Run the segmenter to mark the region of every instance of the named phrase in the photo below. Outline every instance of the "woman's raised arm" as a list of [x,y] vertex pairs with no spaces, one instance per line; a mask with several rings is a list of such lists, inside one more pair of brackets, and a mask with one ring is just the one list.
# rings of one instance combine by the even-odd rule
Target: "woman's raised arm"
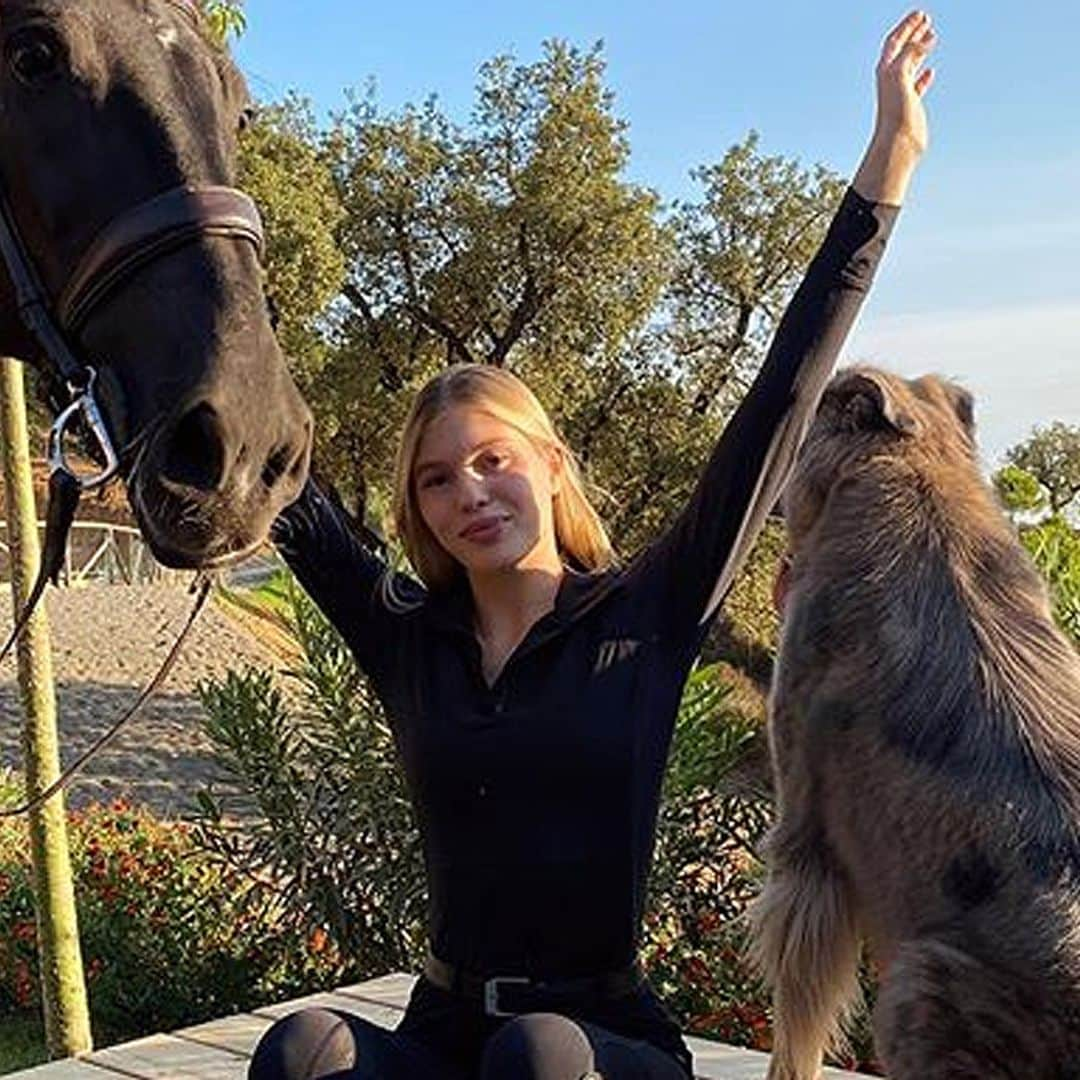
[[886,38],[876,70],[877,108],[873,135],[852,182],[855,191],[869,201],[900,205],[903,201],[912,175],[928,144],[928,124],[922,98],[933,82],[934,70],[923,66],[937,40],[929,13],[918,11],[908,14]]
[[653,612],[674,646],[695,655],[707,624],[719,606],[781,492],[840,351],[870,286],[909,181],[927,145],[927,122],[921,99],[932,80],[932,72],[923,66],[936,41],[929,15],[913,11],[886,37],[876,71],[877,118],[867,151],[821,246],[781,320],[759,375],[726,427],[695,492],[670,529],[640,557],[630,572],[644,611]]

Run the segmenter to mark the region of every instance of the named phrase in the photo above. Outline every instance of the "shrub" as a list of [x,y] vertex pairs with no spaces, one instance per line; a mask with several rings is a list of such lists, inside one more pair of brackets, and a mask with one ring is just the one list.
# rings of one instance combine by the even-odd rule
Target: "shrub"
[[202,792],[197,827],[200,845],[233,872],[272,883],[278,902],[298,924],[326,928],[359,978],[418,965],[424,953],[424,882],[419,839],[385,715],[341,638],[289,577],[268,600],[280,613],[284,597],[290,627],[302,649],[302,660],[292,673],[295,692],[287,700],[268,673],[249,668],[199,686],[205,711],[204,728],[231,783],[232,793]]
[[1022,541],[1049,585],[1055,616],[1062,630],[1080,647],[1080,535],[1062,516],[1053,516],[1039,524],[1022,528],[1020,532]]
[[[255,1006],[305,990],[314,984],[334,985],[345,965],[325,937],[299,935],[265,888],[242,879],[197,849],[189,826],[156,820],[148,811],[119,801],[109,806],[94,805],[68,815],[81,943],[96,1041],[102,1043],[178,1027]],[[40,1008],[36,925],[25,821],[4,820],[0,822],[0,1012],[15,1013]]]

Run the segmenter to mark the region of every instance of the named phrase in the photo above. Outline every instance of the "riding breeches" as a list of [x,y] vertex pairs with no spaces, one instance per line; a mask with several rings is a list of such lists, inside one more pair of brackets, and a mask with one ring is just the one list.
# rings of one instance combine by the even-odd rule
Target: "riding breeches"
[[278,1020],[261,1039],[252,1060],[247,1080],[568,1080],[688,1080],[688,1062],[642,1039],[617,1034],[595,1024],[551,1012],[529,1013],[499,1021],[473,1014],[453,1016],[460,1008],[450,1004],[440,1009],[412,1010],[393,1032],[354,1015],[327,1009],[308,1009]]

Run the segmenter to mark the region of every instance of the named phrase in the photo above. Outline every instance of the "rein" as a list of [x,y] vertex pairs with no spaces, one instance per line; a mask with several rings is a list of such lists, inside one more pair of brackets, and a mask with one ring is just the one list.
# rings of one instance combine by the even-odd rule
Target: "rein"
[[[102,301],[143,267],[205,236],[222,236],[251,243],[259,256],[263,246],[262,224],[254,202],[242,191],[222,186],[176,187],[141,203],[110,222],[87,250],[54,305],[46,292],[17,227],[7,196],[0,190],[0,252],[12,283],[20,318],[40,346],[54,377],[66,386],[70,400],[51,426],[48,445],[49,491],[43,552],[37,579],[6,643],[0,651],[0,663],[6,658],[38,606],[50,580],[57,585],[70,528],[82,493],[102,486],[119,474],[121,457],[115,448],[96,395],[96,368],[78,358],[68,343]],[[79,770],[143,708],[164,681],[209,595],[210,582],[206,578],[192,587],[198,594],[190,616],[161,667],[130,708],[48,788],[17,808],[0,811],[0,818],[32,812],[69,784]],[[77,474],[66,461],[64,436],[79,417],[105,462],[97,473]]]

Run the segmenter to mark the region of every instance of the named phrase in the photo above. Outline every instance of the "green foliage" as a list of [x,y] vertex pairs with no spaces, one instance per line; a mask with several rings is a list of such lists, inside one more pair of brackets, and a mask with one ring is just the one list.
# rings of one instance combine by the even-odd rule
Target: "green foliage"
[[1031,473],[1016,465],[1006,465],[993,475],[994,488],[1003,507],[1010,513],[1026,513],[1044,510],[1047,502],[1046,495],[1038,479]]
[[345,217],[328,155],[323,148],[308,103],[291,97],[282,104],[261,109],[241,139],[240,184],[258,203],[266,231],[267,292],[279,316],[275,331],[303,390],[310,391],[330,351],[329,307],[344,283],[345,261],[336,236]]
[[1058,514],[1039,524],[1021,529],[1021,539],[1049,586],[1056,620],[1064,631],[1080,649],[1080,534]]
[[742,668],[758,672],[774,655],[779,643],[780,620],[773,600],[773,587],[781,558],[787,543],[785,527],[778,519],[769,519],[762,531],[724,603],[721,615],[721,634],[726,640],[722,656]]
[[201,846],[240,877],[272,881],[277,901],[296,923],[325,928],[349,960],[355,978],[416,966],[422,955],[423,882],[419,842],[385,716],[342,641],[303,593],[288,580],[278,597],[287,601],[293,631],[304,653],[288,697],[275,687],[268,673],[251,668],[199,687],[205,711],[204,727],[220,763],[236,785],[233,793],[202,792],[198,831]]
[[25,785],[22,775],[11,768],[6,766],[0,766],[0,807],[14,807],[25,800]]
[[691,1030],[753,1046],[762,1046],[768,1033],[768,996],[745,958],[745,931],[741,918],[758,885],[761,869],[754,853],[770,820],[770,808],[766,792],[741,773],[758,748],[759,727],[728,706],[729,692],[714,665],[697,669],[688,680],[677,720],[660,813],[642,955],[649,977],[684,1025]]
[[1028,440],[1007,452],[1007,462],[1031,473],[1046,491],[1050,510],[1054,515],[1063,512],[1073,503],[1080,491],[1080,428],[1056,421],[1045,427],[1036,427]]
[[231,0],[205,0],[203,7],[205,16],[215,38],[223,44],[231,37],[241,35],[247,27],[247,21],[242,3]]
[[31,1068],[48,1060],[43,1023],[40,1017],[28,1015],[0,1015],[0,1074]]
[[705,189],[702,202],[678,204],[674,218],[678,257],[670,293],[672,316],[668,334],[674,354],[681,360],[695,393],[694,407],[702,412],[718,401],[729,404],[744,392],[748,376],[755,371],[785,305],[823,239],[845,188],[840,177],[819,165],[806,171],[795,160],[760,154],[758,133],[751,132],[743,142],[731,147],[719,163],[694,169],[691,176]]
[[[325,937],[305,935],[272,901],[269,891],[232,873],[198,850],[188,826],[156,820],[149,812],[120,802],[68,814],[79,923],[96,1042],[101,1043],[167,1030],[278,1000],[316,985],[336,985],[347,967]],[[25,821],[4,820],[0,822],[0,1016],[23,1015],[40,1008],[36,922]]]
[[380,112],[371,93],[358,99],[325,137],[346,216],[337,237],[348,264],[333,358],[313,392],[316,411],[328,426],[323,461],[349,492],[362,485],[356,473],[386,478],[403,415],[415,390],[445,363],[467,360],[512,366],[564,414],[589,394],[592,367],[612,357],[644,326],[657,301],[667,272],[671,243],[657,219],[657,196],[621,178],[629,150],[603,82],[599,51],[583,52],[553,41],[536,64],[520,64],[503,55],[480,69],[471,125],[454,125],[432,100],[391,115]]

